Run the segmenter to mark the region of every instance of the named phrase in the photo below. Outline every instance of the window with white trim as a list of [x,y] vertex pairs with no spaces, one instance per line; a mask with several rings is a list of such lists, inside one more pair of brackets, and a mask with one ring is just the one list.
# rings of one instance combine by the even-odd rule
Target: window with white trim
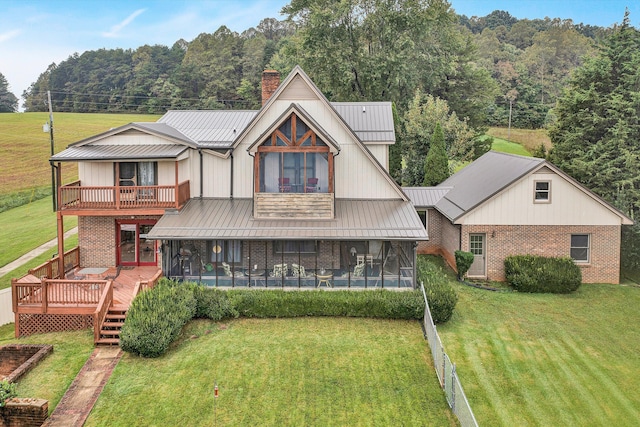
[[535,181],[535,185],[534,200],[535,203],[549,203],[551,200],[551,181]]
[[576,262],[581,263],[588,263],[590,259],[590,234],[571,234],[571,242],[570,255],[572,259]]

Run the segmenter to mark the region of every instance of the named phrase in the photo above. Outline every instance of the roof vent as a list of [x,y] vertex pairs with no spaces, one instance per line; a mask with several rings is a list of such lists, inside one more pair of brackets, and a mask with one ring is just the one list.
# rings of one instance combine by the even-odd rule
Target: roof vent
[[366,106],[363,106],[362,108],[362,112],[365,113],[366,113]]
[[236,133],[236,128],[233,128],[233,133]]

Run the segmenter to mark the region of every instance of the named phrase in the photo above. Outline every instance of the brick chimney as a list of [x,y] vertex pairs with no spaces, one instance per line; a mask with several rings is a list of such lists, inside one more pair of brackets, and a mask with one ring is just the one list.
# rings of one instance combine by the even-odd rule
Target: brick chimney
[[278,71],[274,70],[265,70],[262,74],[262,105],[264,105],[277,89],[280,83],[280,75]]

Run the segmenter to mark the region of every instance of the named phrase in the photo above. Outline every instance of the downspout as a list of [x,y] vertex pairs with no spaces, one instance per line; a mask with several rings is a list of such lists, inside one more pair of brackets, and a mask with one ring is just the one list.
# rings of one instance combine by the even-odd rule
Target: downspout
[[233,191],[234,185],[233,187],[234,167],[234,162],[233,151],[231,151],[230,156],[231,160],[230,175],[230,199],[233,199]]
[[202,149],[198,147],[198,152],[200,156],[200,189],[199,196],[201,200],[203,197],[203,181],[204,177],[203,170],[203,156]]

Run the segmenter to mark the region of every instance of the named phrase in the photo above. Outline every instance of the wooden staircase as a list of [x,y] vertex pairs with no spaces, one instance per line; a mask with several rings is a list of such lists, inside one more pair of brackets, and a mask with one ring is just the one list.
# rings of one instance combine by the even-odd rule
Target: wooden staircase
[[110,307],[100,328],[100,336],[95,345],[119,345],[120,339],[120,332],[126,316],[127,308]]

